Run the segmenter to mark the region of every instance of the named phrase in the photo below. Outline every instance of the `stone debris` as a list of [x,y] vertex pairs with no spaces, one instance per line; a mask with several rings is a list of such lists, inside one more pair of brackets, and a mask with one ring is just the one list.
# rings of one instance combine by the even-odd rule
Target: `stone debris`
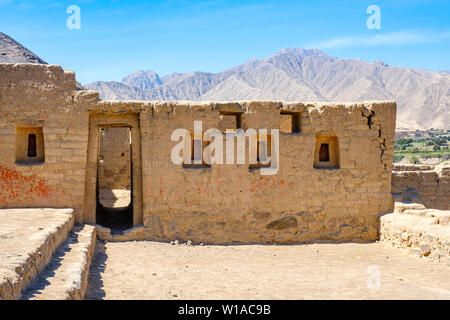
[[397,201],[402,202],[412,202],[422,204],[427,208],[431,208],[443,210],[450,210],[450,160],[437,165],[412,165],[396,164],[393,166],[392,179],[392,192]]
[[424,206],[420,204],[398,202],[395,206],[395,212],[381,216],[380,237],[380,242],[394,246],[392,247],[403,249],[411,255],[445,265],[450,267],[450,210],[444,210],[428,209]]

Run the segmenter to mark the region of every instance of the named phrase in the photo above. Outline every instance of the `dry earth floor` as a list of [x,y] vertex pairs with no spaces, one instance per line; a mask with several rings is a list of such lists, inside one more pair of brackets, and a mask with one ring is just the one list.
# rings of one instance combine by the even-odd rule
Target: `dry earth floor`
[[174,245],[146,241],[130,242],[110,242],[106,243],[98,241],[97,252],[91,268],[86,299],[450,299],[450,268],[406,255],[401,251],[379,243],[359,244],[354,243],[338,244],[283,245],[201,246]]

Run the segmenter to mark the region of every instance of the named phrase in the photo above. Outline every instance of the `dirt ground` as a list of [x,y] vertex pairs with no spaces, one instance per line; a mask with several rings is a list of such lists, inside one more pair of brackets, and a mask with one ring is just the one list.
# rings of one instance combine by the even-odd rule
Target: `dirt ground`
[[137,242],[98,242],[96,255],[91,267],[88,291],[85,299],[450,299],[450,268],[406,255],[400,250],[391,248],[379,243],[359,244],[354,243],[338,244],[282,245],[200,246],[174,245],[144,241]]

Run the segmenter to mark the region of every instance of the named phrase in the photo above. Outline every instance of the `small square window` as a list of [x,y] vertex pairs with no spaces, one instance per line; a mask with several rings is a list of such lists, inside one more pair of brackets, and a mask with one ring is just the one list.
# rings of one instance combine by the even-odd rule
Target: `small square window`
[[316,140],[314,162],[314,168],[334,169],[338,169],[340,165],[339,162],[339,149],[338,138],[334,136],[316,136]]
[[284,133],[299,133],[300,131],[300,112],[295,112],[281,111],[280,116],[280,131]]
[[37,164],[45,162],[45,153],[43,132],[42,127],[16,127],[16,163],[23,164]]
[[219,118],[219,130],[223,132],[224,132],[228,129],[229,130],[236,130],[240,128],[242,128],[242,118],[241,113],[220,113]]

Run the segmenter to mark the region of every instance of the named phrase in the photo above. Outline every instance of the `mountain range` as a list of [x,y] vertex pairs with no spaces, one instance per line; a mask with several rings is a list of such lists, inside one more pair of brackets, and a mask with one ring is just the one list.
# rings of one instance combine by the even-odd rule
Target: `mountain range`
[[35,54],[13,39],[4,33],[0,32],[0,63],[31,63],[48,64],[40,58]]
[[450,128],[450,73],[446,71],[433,71],[390,66],[381,61],[367,62],[355,59],[347,59],[332,57],[316,49],[283,49],[273,55],[263,59],[253,59],[243,64],[219,73],[198,72],[184,73],[174,73],[161,77],[153,71],[138,71],[125,77],[121,82],[106,82],[100,81],[83,85],[86,88],[98,91],[102,99],[119,100],[160,100],[164,101],[181,100],[268,100],[305,101],[352,101],[375,100],[394,100],[398,103],[397,129]]
[[[373,62],[366,62],[356,59],[348,59],[333,57],[316,49],[282,49],[273,55],[263,59],[252,59],[243,64],[218,73],[201,72],[177,73],[161,76],[153,71],[138,71],[125,77],[120,81],[101,81],[85,84],[84,88],[98,91],[101,99],[120,100],[156,100],[163,101],[186,100],[274,100],[297,101],[338,101],[393,100],[397,102],[397,129],[405,129],[450,128],[450,71],[434,71],[390,66],[380,60]],[[0,63],[46,63],[46,62],[4,33],[0,33]]]

